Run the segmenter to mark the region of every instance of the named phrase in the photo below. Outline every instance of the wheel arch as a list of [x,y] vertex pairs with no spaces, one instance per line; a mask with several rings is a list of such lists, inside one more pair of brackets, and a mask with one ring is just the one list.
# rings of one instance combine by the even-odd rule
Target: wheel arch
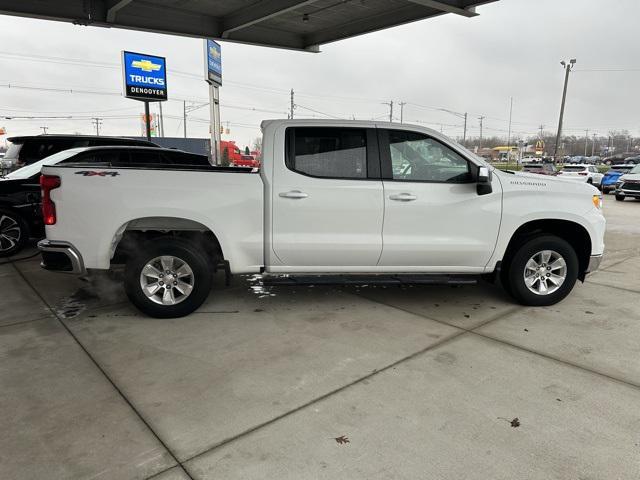
[[587,229],[579,223],[570,220],[558,219],[540,219],[527,222],[520,226],[513,234],[510,239],[504,255],[501,264],[507,265],[514,254],[518,246],[533,237],[544,234],[549,234],[558,236],[568,242],[574,249],[578,258],[579,266],[579,271],[578,278],[584,282],[590,259],[592,243],[591,238]]
[[170,236],[187,239],[197,244],[207,255],[214,267],[225,260],[224,253],[219,237],[213,230],[198,221],[185,218],[168,216],[151,216],[133,219],[127,222],[120,227],[113,239],[111,250],[111,264],[126,263],[127,259],[145,242],[154,238]]

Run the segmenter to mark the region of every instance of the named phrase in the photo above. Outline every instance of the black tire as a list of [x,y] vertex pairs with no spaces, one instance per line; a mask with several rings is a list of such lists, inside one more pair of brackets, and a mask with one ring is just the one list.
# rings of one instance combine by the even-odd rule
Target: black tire
[[[542,235],[530,239],[517,248],[507,267],[506,279],[508,283],[508,287],[504,289],[521,304],[529,306],[546,306],[555,304],[565,298],[572,291],[578,276],[579,262],[575,251],[567,241],[553,235]],[[544,250],[556,251],[564,259],[566,266],[565,279],[558,289],[552,293],[543,295],[534,293],[526,286],[524,277],[526,264],[535,254]]]
[[0,257],[7,257],[15,254],[23,249],[29,237],[29,230],[27,224],[21,216],[12,210],[6,209],[0,209]]
[[620,195],[617,195],[616,193],[615,198],[618,201],[624,201],[625,199],[625,197]]
[[[129,259],[125,267],[125,291],[130,301],[142,312],[152,317],[159,318],[176,318],[188,315],[200,307],[207,298],[211,289],[213,268],[207,258],[198,247],[191,242],[177,238],[157,238],[142,245],[138,252]],[[187,264],[192,273],[190,277],[192,286],[190,293],[177,303],[170,305],[164,305],[157,302],[162,300],[156,295],[150,297],[144,292],[141,283],[141,276],[144,267],[153,260],[162,256],[171,256]],[[172,288],[166,284],[162,287],[159,287],[158,294],[162,294],[166,290]],[[182,296],[180,287],[173,287],[174,295]],[[188,283],[186,276],[184,281]],[[176,276],[176,280],[180,281]]]

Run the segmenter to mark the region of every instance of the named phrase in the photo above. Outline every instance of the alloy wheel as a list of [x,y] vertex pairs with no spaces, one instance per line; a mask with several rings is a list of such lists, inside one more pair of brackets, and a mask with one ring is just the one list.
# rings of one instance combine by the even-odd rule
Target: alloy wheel
[[524,274],[524,281],[526,286],[529,290],[537,295],[548,295],[552,294],[558,290],[567,278],[567,265],[565,259],[558,252],[551,250],[543,250],[532,255],[525,265]]
[[177,257],[167,255],[157,257],[149,261],[143,268],[140,275],[140,286],[145,295],[153,302],[161,305],[170,306],[179,304],[188,298],[193,291],[195,278],[192,268],[183,260]]
[[19,244],[22,236],[22,231],[18,222],[13,218],[3,214],[0,218],[0,251],[3,252],[9,251]]

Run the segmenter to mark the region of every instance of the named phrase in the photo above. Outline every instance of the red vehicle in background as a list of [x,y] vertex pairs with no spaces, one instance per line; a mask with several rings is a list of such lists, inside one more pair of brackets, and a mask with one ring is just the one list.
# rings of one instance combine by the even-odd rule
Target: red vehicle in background
[[230,166],[249,167],[256,168],[260,167],[260,161],[255,156],[246,154],[241,151],[234,141],[221,141],[221,157],[228,160]]

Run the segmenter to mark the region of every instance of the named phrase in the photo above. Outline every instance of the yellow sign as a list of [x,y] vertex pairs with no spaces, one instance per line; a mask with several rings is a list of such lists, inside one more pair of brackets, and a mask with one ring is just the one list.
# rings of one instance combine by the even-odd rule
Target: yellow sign
[[161,65],[157,64],[154,63],[149,60],[137,60],[132,62],[132,67],[138,68],[146,72],[158,71],[161,67]]

